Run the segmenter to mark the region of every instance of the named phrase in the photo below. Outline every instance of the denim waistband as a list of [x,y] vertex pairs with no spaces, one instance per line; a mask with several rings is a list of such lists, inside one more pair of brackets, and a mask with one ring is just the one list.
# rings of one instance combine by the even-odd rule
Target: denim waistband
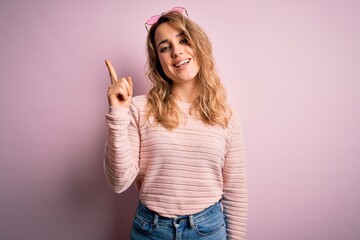
[[216,202],[216,203],[200,212],[196,213],[192,215],[187,215],[179,216],[175,218],[164,217],[159,215],[155,212],[149,209],[140,201],[138,206],[137,213],[142,218],[151,222],[152,222],[153,227],[157,228],[159,224],[162,225],[174,225],[175,227],[179,225],[180,223],[185,222],[185,223],[190,225],[190,227],[194,227],[195,225],[195,221],[197,222],[201,222],[205,220],[212,215],[214,211],[217,211],[222,212],[222,208],[221,203],[220,201]]

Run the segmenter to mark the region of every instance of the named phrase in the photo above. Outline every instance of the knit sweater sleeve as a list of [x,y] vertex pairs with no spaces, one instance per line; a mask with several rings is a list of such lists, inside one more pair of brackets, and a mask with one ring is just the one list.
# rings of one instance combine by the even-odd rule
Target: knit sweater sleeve
[[224,181],[222,202],[227,226],[228,240],[246,240],[246,231],[248,211],[248,202],[246,169],[245,154],[242,125],[240,118],[236,114],[230,123],[231,125],[230,142],[228,147],[228,151],[225,158],[225,162],[223,170],[223,181]]
[[134,181],[139,172],[139,149],[140,139],[138,127],[138,112],[133,103],[129,109],[124,107],[118,108],[110,107],[109,111],[106,115],[107,134],[104,155],[104,171],[106,179],[112,190],[117,193],[120,193],[126,190]]

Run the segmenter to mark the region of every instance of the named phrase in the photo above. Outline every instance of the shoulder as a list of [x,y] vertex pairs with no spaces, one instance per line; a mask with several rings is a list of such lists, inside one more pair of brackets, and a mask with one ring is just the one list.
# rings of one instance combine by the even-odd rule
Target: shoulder
[[132,104],[136,106],[140,106],[148,104],[147,103],[147,96],[145,95],[136,95],[138,96],[134,96],[132,99]]
[[147,96],[145,95],[137,95],[132,98],[131,109],[131,110],[135,110],[139,112],[144,111],[146,107],[147,103]]
[[231,116],[229,120],[229,123],[228,128],[233,129],[241,129],[242,127],[242,121],[241,117],[239,113],[235,108],[231,107]]
[[133,96],[130,108],[130,113],[137,122],[141,125],[147,121],[145,121],[146,117],[147,102],[147,96],[145,95],[140,95],[136,96]]

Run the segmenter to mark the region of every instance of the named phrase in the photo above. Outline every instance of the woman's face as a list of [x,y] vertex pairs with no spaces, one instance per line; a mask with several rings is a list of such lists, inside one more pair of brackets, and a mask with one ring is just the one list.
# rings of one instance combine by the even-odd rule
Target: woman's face
[[192,49],[187,43],[187,41],[182,34],[168,23],[162,23],[157,27],[154,38],[155,42],[155,47],[163,70],[167,77],[171,79],[175,85],[177,84],[181,84],[195,83],[196,77],[199,71],[199,66],[195,58],[194,53]]

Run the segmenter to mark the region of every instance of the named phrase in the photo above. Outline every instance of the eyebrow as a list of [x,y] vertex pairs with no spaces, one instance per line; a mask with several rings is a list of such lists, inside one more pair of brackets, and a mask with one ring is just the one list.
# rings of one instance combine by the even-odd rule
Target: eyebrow
[[[166,39],[163,39],[165,40],[160,41],[157,46],[157,49],[161,44],[166,43],[170,40]],[[184,35],[184,33],[182,32],[178,34],[174,37],[180,37]]]

